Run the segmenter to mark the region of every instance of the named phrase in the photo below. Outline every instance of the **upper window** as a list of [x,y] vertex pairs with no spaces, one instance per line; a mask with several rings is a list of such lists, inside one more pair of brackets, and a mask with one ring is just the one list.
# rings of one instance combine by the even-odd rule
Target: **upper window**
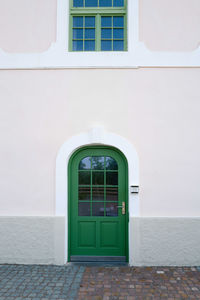
[[123,51],[127,50],[127,17],[126,0],[70,0],[70,39],[69,43],[70,47],[70,51]]

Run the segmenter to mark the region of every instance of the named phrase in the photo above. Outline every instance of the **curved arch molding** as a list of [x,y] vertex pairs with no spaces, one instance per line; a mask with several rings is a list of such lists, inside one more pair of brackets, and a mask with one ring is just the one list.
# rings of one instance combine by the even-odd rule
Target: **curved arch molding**
[[189,52],[164,52],[150,51],[145,45],[145,44],[139,41],[139,0],[133,0],[129,1],[128,10],[128,40],[129,48],[127,52],[106,52],[82,53],[68,52],[68,22],[69,0],[57,0],[57,40],[46,52],[40,53],[8,53],[0,49],[0,69],[32,69],[55,68],[118,68],[158,67],[200,67],[200,47],[193,51]]
[[[96,145],[94,144],[112,146],[120,150],[125,156],[128,162],[128,175],[129,193],[128,197],[129,205],[129,217],[140,217],[139,200],[139,195],[130,193],[130,186],[135,185],[139,186],[139,161],[137,153],[134,147],[129,141],[122,137],[113,133],[107,132],[101,127],[94,127],[91,131],[77,135],[72,137],[62,145],[58,153],[56,161],[56,216],[65,216],[65,262],[67,262],[68,246],[68,185],[67,187],[68,180],[68,176],[67,171],[69,159],[74,152],[81,147],[89,145]],[[130,256],[133,254],[132,243],[129,242],[129,259],[131,261],[134,259]],[[129,241],[133,234],[131,228],[129,224]]]

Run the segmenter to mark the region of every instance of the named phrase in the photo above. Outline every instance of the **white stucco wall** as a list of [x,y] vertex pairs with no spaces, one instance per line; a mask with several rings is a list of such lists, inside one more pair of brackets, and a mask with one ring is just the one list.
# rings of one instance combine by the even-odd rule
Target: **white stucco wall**
[[200,28],[199,24],[200,6],[199,0],[151,0],[140,0],[140,11],[139,15],[140,19],[140,26],[139,30],[140,34],[140,40],[143,41],[148,48],[154,51],[191,51],[195,49],[199,46],[200,40]]
[[57,0],[42,0],[44,1],[36,0],[0,0],[0,46],[4,51],[12,53],[13,52],[40,52],[44,51],[50,47],[51,43],[56,40],[56,10]]
[[129,142],[133,144],[138,153],[140,161],[140,203],[142,216],[198,216],[200,212],[199,191],[200,164],[199,99],[200,94],[199,85],[199,69],[142,69],[138,70],[79,70],[41,71],[0,71],[1,122],[0,177],[1,192],[0,205],[0,215],[23,215],[52,216],[55,212],[55,161],[58,150],[65,141],[72,136],[88,130],[97,124],[104,125],[107,130],[125,137]]

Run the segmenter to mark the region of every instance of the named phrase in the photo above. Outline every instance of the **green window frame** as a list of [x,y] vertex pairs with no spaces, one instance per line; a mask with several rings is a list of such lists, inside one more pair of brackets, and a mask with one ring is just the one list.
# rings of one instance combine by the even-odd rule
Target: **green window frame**
[[[73,7],[74,0],[69,1],[70,6],[69,13],[69,51],[76,52],[85,52],[104,51],[108,52],[115,51],[127,51],[127,0],[123,0],[125,6],[118,7],[114,7],[114,0],[112,2],[112,7],[100,7],[100,0],[96,0],[98,6],[94,7],[85,7],[86,1],[90,0],[81,0],[83,7]],[[107,0],[110,2],[112,0]]]

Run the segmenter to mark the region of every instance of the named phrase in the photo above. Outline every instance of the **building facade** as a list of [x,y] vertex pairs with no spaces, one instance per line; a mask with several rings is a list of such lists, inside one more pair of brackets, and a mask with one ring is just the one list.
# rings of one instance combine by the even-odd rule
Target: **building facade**
[[198,0],[105,0],[28,0],[0,0],[0,93],[1,111],[0,200],[0,263],[51,264],[63,264],[69,261],[113,260],[126,261],[131,265],[200,265],[200,193],[199,189],[200,167],[200,117],[200,51],[199,47],[200,21],[200,4]]

